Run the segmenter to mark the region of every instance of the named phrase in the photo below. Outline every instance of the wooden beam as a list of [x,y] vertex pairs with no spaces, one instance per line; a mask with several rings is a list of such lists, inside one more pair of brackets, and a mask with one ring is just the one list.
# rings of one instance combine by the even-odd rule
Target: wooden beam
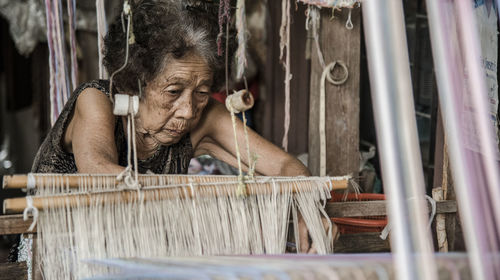
[[32,222],[32,216],[26,221],[23,220],[23,214],[19,214],[17,215],[0,215],[0,235],[20,234],[31,233],[36,233],[36,228],[32,231],[27,231]]
[[27,271],[28,273],[28,271],[26,262],[13,262],[11,263],[0,263],[0,280],[24,280],[28,279]]
[[[361,23],[360,8],[353,8],[351,12],[351,18],[353,26],[351,30],[345,28],[350,9],[344,9],[335,12],[335,18],[331,19],[332,13],[331,9],[321,9],[321,20],[319,33],[319,41],[326,65],[334,61],[343,61],[348,69],[348,80],[342,85],[333,85],[327,81],[325,82],[326,130],[326,174],[333,175],[357,174],[359,170],[359,129],[360,107],[359,97],[360,75],[360,29]],[[309,124],[309,154],[308,167],[314,175],[320,175],[320,146],[319,123],[320,93],[321,78],[323,69],[319,62],[314,40],[311,40],[311,64]],[[336,66],[332,74],[335,79],[342,78],[344,74],[341,67]]]
[[[386,201],[361,201],[359,202],[339,202],[327,203],[325,210],[330,217],[352,217],[375,216],[381,216],[386,215]],[[457,213],[457,206],[456,201],[440,201],[436,203],[436,214]],[[432,206],[428,205],[430,212]]]

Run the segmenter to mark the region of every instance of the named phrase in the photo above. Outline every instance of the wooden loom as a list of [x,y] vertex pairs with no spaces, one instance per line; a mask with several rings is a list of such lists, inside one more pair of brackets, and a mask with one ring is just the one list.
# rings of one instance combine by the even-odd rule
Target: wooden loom
[[[140,175],[138,179],[142,186],[140,189],[127,189],[124,184],[117,180],[115,175],[70,175],[48,174],[30,174],[28,175],[4,176],[3,187],[7,189],[18,188],[24,188],[36,190],[38,186],[45,186],[44,192],[25,198],[19,198],[9,199],[4,202],[4,212],[10,214],[21,213],[28,208],[34,208],[53,213],[54,209],[63,209],[63,213],[72,209],[92,208],[100,203],[114,205],[130,205],[137,208],[140,204],[168,200],[186,200],[193,201],[204,197],[215,202],[225,198],[241,200],[234,195],[239,183],[237,176],[219,176],[153,175]],[[325,183],[329,191],[347,188],[349,180],[343,177],[335,178],[301,177],[257,177],[246,182],[246,195],[258,199],[263,199],[267,196],[306,192],[315,186],[308,183],[320,180]],[[5,215],[3,220],[19,220],[19,216]],[[292,188],[283,186],[283,182],[294,184]],[[18,232],[30,232],[25,230],[18,228]],[[70,236],[72,231],[71,227],[61,231],[69,230]],[[201,199],[197,202],[202,204],[205,200]],[[49,232],[42,235],[47,236],[53,234]],[[188,203],[188,207],[197,207]],[[16,232],[8,229],[8,233]],[[221,183],[226,187],[220,188]]]

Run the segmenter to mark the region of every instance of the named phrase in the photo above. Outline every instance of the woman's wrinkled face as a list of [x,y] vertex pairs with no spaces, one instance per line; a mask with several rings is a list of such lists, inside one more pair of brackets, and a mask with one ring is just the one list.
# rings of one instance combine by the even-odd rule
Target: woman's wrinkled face
[[137,117],[137,132],[144,135],[144,140],[147,144],[156,145],[154,144],[169,145],[177,143],[183,136],[194,128],[198,123],[204,109],[208,103],[210,96],[210,89],[212,84],[213,74],[208,65],[203,58],[195,54],[191,54],[179,59],[169,59],[163,70],[153,81],[149,82],[144,91],[144,96],[141,100]]

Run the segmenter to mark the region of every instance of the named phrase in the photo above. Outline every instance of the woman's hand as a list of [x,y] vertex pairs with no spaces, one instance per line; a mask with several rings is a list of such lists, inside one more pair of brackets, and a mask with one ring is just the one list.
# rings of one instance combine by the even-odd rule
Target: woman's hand
[[[305,222],[301,214],[299,212],[298,217],[298,225],[299,237],[298,235],[299,240],[300,248],[297,248],[299,254],[300,253],[317,254],[317,250],[314,243],[310,244],[309,239],[309,233]],[[325,232],[329,231],[331,225],[333,244],[337,240],[339,235],[338,228],[333,222],[329,223],[328,219],[326,217],[322,217],[322,222]]]

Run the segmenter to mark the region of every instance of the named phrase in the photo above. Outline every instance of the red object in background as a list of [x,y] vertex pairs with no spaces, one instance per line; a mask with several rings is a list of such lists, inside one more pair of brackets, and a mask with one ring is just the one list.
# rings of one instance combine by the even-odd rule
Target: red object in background
[[[250,82],[248,86],[249,86],[248,90],[250,91],[255,101],[256,99],[257,101],[259,94],[259,86],[258,79],[255,79]],[[223,104],[225,104],[226,95],[226,91],[224,89],[223,91],[212,93],[211,96],[214,99],[222,103]],[[231,89],[230,88],[229,94],[232,94],[234,90],[238,91],[239,90],[246,88],[245,87],[244,83],[238,83],[235,88]]]
[[[387,216],[366,216],[364,217],[334,218],[331,218],[332,222],[336,224],[341,235],[342,234],[347,234],[369,232],[381,232],[387,224]],[[362,194],[349,193],[346,197],[343,193],[332,193],[332,198],[329,202],[346,202],[383,200],[385,200],[385,194],[360,193]]]

